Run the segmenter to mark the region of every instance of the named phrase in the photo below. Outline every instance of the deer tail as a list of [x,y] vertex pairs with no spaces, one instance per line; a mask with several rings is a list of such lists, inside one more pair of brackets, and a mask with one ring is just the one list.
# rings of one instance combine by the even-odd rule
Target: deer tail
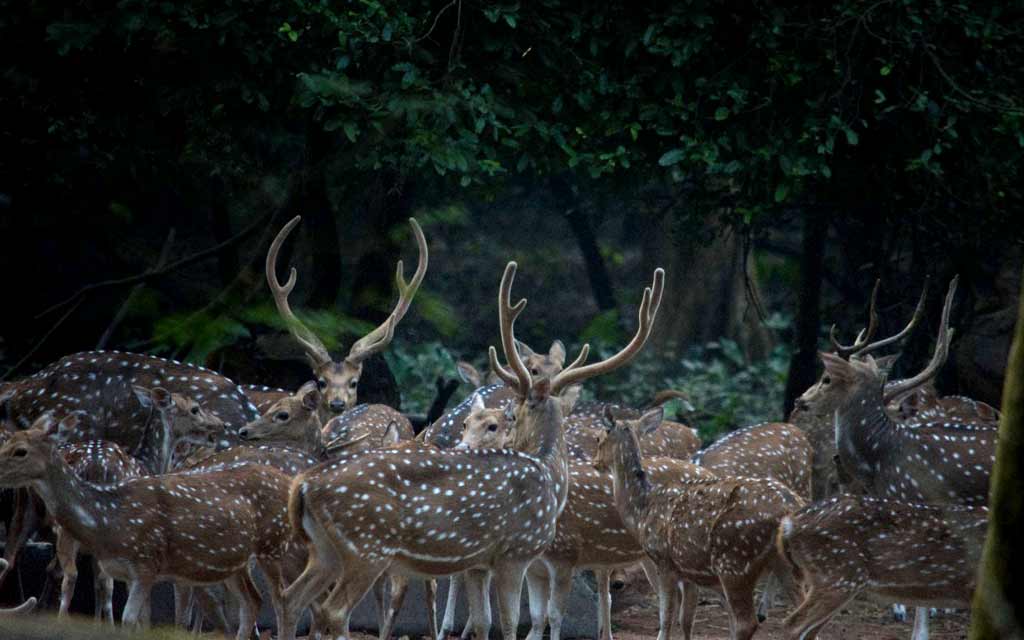
[[289,490],[288,511],[288,516],[293,532],[293,536],[298,540],[302,542],[309,542],[309,535],[304,531],[303,524],[306,507],[305,503],[308,486],[304,478],[304,474],[299,474],[292,482]]

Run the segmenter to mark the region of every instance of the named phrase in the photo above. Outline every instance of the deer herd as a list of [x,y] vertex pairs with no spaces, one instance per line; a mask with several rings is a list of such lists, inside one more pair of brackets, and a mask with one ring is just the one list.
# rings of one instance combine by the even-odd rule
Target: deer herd
[[[848,347],[832,333],[833,353],[820,353],[824,374],[797,401],[789,422],[741,427],[703,449],[694,430],[665,418],[661,404],[674,394],[662,392],[642,411],[610,402],[577,402],[584,382],[628,365],[644,347],[658,316],[666,274],[659,268],[642,294],[634,336],[618,353],[590,364],[587,344],[571,362],[558,339],[546,354],[535,352],[514,337],[526,300],[512,301],[516,262],[506,266],[497,295],[501,350],[490,347],[488,376],[460,362],[460,374],[479,388],[417,435],[405,415],[388,406],[358,404],[357,387],[365,359],[387,348],[427,272],[429,247],[418,223],[410,220],[420,257],[411,281],[397,262],[398,301],[389,317],[337,360],[289,307],[296,271],[282,285],[277,274],[278,251],[301,218],[295,217],[278,233],[267,254],[266,276],[277,310],[310,361],[312,380],[294,392],[242,385],[205,368],[140,354],[113,351],[70,354],[28,378],[0,385],[0,487],[15,490],[0,579],[9,575],[27,541],[42,527],[53,528],[62,580],[59,615],[67,615],[76,582],[78,553],[89,554],[96,569],[96,618],[114,623],[113,582],[129,587],[121,624],[149,625],[151,589],[158,581],[174,583],[176,624],[201,629],[204,619],[226,629],[225,601],[232,603],[238,638],[250,638],[263,596],[253,580],[254,568],[263,572],[280,639],[294,639],[302,612],[311,612],[311,635],[347,639],[353,609],[369,593],[379,602],[381,638],[389,638],[410,579],[423,580],[428,593],[427,625],[433,638],[454,633],[454,603],[464,592],[469,614],[462,636],[488,637],[493,587],[502,637],[516,638],[523,582],[527,584],[532,640],[559,639],[575,572],[590,569],[596,578],[599,639],[612,639],[610,585],[614,571],[640,565],[659,597],[659,640],[671,639],[675,625],[692,638],[699,587],[719,593],[729,615],[732,638],[749,639],[783,593],[795,608],[783,623],[788,638],[812,638],[854,597],[917,605],[914,640],[927,638],[928,607],[965,607],[969,603],[987,523],[987,492],[996,443],[998,412],[981,402],[936,395],[932,382],[945,360],[953,332],[948,321],[958,281],[949,284],[931,362],[913,378],[887,381],[894,355],[872,355],[899,343],[922,318],[925,293],[905,330],[877,341],[876,286],[866,327]],[[447,608],[439,626],[434,611],[435,578],[450,576]],[[24,614],[37,604],[32,598],[0,615]]]

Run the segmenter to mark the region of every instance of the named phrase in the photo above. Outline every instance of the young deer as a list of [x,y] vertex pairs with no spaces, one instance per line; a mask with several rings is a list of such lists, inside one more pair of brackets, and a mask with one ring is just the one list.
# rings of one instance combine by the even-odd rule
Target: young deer
[[[555,523],[566,501],[568,474],[558,393],[571,385],[627,364],[645,344],[659,305],[664,283],[664,271],[656,270],[653,287],[645,290],[640,306],[638,332],[622,351],[602,362],[584,366],[590,348],[585,345],[578,359],[553,378],[535,382],[515,348],[513,323],[525,306],[525,299],[513,306],[509,297],[517,264],[508,263],[499,292],[499,316],[503,351],[513,371],[499,364],[493,346],[489,353],[492,366],[517,396],[515,450],[441,450],[425,447],[367,453],[343,465],[326,464],[294,479],[288,512],[294,527],[310,541],[310,562],[302,576],[286,590],[285,640],[293,638],[295,616],[343,570],[344,578],[327,602],[333,634],[347,638],[350,611],[384,571],[434,576],[449,575],[472,569],[490,569],[496,582],[502,631],[506,640],[515,640],[523,575],[529,563],[544,551],[555,535]],[[479,638],[486,637],[489,621],[483,619],[484,584],[472,572],[467,577],[470,608]]]
[[14,434],[0,449],[0,487],[31,486],[41,497],[59,525],[94,554],[104,574],[129,583],[129,595],[121,623],[132,626],[144,619],[151,587],[155,582],[170,579],[190,584],[224,583],[239,598],[241,623],[238,638],[247,638],[253,624],[258,597],[248,575],[248,561],[254,555],[270,576],[275,597],[281,583],[276,564],[290,535],[286,518],[286,500],[289,478],[268,467],[243,465],[202,473],[137,478],[111,485],[97,485],[80,480],[62,458],[52,438],[58,433],[54,422]]
[[750,638],[758,626],[753,604],[754,587],[763,573],[778,566],[774,545],[775,533],[783,517],[798,510],[804,502],[792,491],[773,479],[738,478],[682,480],[661,491],[655,490],[640,452],[638,429],[649,429],[658,426],[652,421],[619,421],[609,415],[605,434],[599,445],[595,467],[599,470],[611,470],[614,481],[614,499],[622,520],[656,567],[659,599],[659,640],[669,640],[680,603],[680,582],[687,582],[682,603],[683,637],[690,639],[697,600],[696,589],[688,587],[693,584],[713,589],[724,594],[730,612],[732,637],[739,640]]
[[293,336],[302,346],[310,363],[321,398],[321,418],[325,422],[331,417],[355,407],[357,399],[357,389],[364,361],[372,355],[383,351],[392,341],[395,329],[406,313],[425,275],[428,265],[428,248],[423,232],[415,219],[409,219],[419,250],[418,267],[408,283],[404,277],[403,262],[399,259],[396,270],[396,283],[399,293],[399,299],[390,315],[382,324],[353,344],[347,356],[340,362],[334,360],[321,340],[297,318],[290,308],[288,297],[297,282],[297,270],[292,268],[288,279],[283,286],[277,278],[276,265],[279,249],[302,217],[296,216],[283,227],[270,246],[266,260],[266,277],[279,313]]
[[782,521],[777,542],[780,553],[793,567],[803,586],[805,595],[801,604],[785,621],[787,637],[797,640],[814,637],[840,608],[859,594],[865,593],[886,601],[898,600],[922,606],[969,606],[986,531],[988,514],[985,507],[913,504],[898,500],[848,494],[809,506]]

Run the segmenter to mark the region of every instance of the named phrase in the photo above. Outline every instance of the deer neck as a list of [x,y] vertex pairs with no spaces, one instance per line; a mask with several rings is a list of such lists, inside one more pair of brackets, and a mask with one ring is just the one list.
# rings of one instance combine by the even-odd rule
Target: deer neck
[[631,533],[636,534],[646,512],[651,489],[636,440],[627,433],[614,448],[611,468],[613,479],[613,491],[616,507],[626,527]]
[[537,406],[528,408],[517,430],[514,448],[537,459],[550,473],[555,485],[554,489],[559,495],[559,514],[564,506],[568,492],[568,466],[567,449],[563,432],[563,420],[560,407],[555,399],[549,398]]
[[51,458],[44,477],[32,482],[32,487],[45,503],[48,512],[52,514],[59,525],[67,530],[73,538],[90,547],[90,541],[110,525],[108,515],[116,512],[117,506],[113,501],[114,494],[82,480],[76,476],[55,446],[51,453]]
[[148,416],[141,440],[132,455],[138,459],[151,474],[158,475],[167,473],[170,469],[173,452],[174,442],[171,425],[159,411],[151,409]]
[[897,427],[887,414],[882,402],[882,386],[863,385],[835,412],[834,421],[836,446],[848,471],[867,486],[871,486],[873,478],[885,457],[895,450],[895,442]]

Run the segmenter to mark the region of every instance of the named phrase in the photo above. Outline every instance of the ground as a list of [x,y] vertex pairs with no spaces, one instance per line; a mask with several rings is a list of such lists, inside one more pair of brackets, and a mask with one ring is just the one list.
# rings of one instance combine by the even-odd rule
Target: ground
[[[867,602],[855,601],[852,605],[845,608],[828,624],[819,636],[819,640],[910,640],[913,623],[913,609],[909,610],[907,622],[894,621],[890,608]],[[613,611],[614,633],[615,640],[654,640],[658,631],[658,608],[655,596],[648,592],[621,599]],[[694,629],[694,640],[727,640],[729,636],[729,623],[726,611],[714,596],[701,598]],[[930,640],[961,640],[968,637],[969,613],[965,610],[950,613],[940,612],[930,619]],[[780,640],[784,638],[781,624],[789,608],[780,605],[772,610],[768,619],[759,628],[754,640]],[[353,633],[354,640],[372,640],[377,636]],[[683,636],[678,629],[673,635],[678,640]]]

